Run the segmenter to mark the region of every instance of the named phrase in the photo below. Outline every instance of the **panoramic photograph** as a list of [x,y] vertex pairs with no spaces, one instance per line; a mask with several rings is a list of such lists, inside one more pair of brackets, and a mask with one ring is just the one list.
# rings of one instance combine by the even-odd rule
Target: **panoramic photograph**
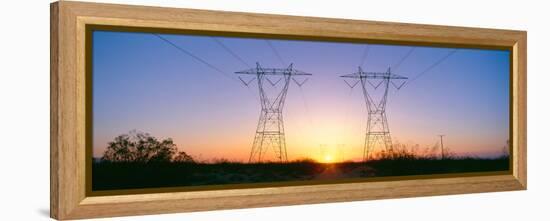
[[386,177],[409,179],[422,175],[462,175],[509,171],[510,161],[510,51],[504,50],[394,44],[277,39],[259,38],[94,30],[92,34],[92,83],[91,94],[92,114],[91,161],[92,191],[147,189],[174,187],[221,187],[242,184],[301,184],[331,182],[359,182]]

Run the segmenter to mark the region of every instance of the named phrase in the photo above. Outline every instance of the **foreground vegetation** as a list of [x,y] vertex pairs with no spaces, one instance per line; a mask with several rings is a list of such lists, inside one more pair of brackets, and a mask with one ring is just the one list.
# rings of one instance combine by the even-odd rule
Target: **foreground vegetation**
[[359,162],[348,162],[328,164],[305,160],[286,163],[260,163],[252,164],[233,162],[197,163],[167,162],[163,163],[97,162],[93,164],[92,174],[93,178],[93,190],[105,190],[162,187],[190,186],[228,184],[292,181],[321,180],[332,180],[348,178],[420,175],[496,171],[508,171],[509,161],[507,157],[493,159],[462,158],[444,159],[383,159],[373,160],[365,163]]

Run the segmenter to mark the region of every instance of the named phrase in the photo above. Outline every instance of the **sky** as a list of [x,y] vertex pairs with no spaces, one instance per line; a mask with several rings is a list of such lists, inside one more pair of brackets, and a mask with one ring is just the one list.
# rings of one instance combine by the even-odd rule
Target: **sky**
[[[492,157],[501,155],[509,135],[509,52],[504,50],[460,49],[424,74],[418,75],[456,49],[417,46],[399,66],[399,61],[410,51],[412,46],[307,41],[246,38],[234,38],[165,34],[159,35],[197,57],[191,57],[151,33],[93,31],[93,157],[100,157],[114,137],[134,130],[146,132],[160,139],[172,138],[178,149],[186,152],[199,160],[224,159],[244,161],[248,159],[260,112],[257,84],[243,85],[234,72],[248,69],[257,62],[264,68],[283,68],[293,63],[294,68],[312,74],[303,86],[290,84],[283,112],[288,160],[305,158],[322,159],[329,155],[340,160],[358,160],[362,157],[367,117],[366,107],[360,86],[351,89],[339,76],[356,72],[361,65],[364,71],[384,72],[392,66],[392,73],[415,79],[400,89],[390,88],[386,111],[393,142],[409,146],[432,147],[439,141],[438,134],[445,134],[444,145],[458,155]],[[240,61],[215,41],[218,40],[244,61]],[[380,89],[367,88],[376,96]],[[196,58],[206,61],[210,66],[200,62]]]

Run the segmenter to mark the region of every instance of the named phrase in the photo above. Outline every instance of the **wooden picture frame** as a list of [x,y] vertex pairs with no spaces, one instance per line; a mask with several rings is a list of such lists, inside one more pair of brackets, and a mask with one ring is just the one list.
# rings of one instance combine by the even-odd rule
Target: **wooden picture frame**
[[[523,190],[527,188],[526,138],[526,89],[527,83],[526,66],[527,35],[525,31],[487,29],[336,19],[229,12],[105,4],[70,2],[62,2],[51,3],[51,153],[50,157],[51,183],[50,201],[51,217],[58,219],[71,219],[195,211],[332,202],[472,193],[499,191]],[[246,33],[259,36],[276,36],[282,38],[382,42],[421,45],[451,45],[459,47],[492,48],[505,48],[511,51],[511,171],[505,174],[476,176],[461,176],[423,177],[419,179],[398,180],[381,180],[369,182],[231,189],[221,190],[94,196],[87,195],[86,182],[91,178],[86,172],[86,134],[87,101],[84,96],[91,83],[86,74],[86,25],[124,26],[130,28],[155,28],[169,30],[189,30],[209,32],[223,32],[229,34]]]

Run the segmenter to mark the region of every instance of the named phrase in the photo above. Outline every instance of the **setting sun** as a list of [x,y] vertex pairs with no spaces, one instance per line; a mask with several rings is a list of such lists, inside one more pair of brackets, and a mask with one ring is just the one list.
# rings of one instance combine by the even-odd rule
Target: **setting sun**
[[325,163],[332,163],[333,161],[333,157],[330,155],[325,155],[323,161]]

